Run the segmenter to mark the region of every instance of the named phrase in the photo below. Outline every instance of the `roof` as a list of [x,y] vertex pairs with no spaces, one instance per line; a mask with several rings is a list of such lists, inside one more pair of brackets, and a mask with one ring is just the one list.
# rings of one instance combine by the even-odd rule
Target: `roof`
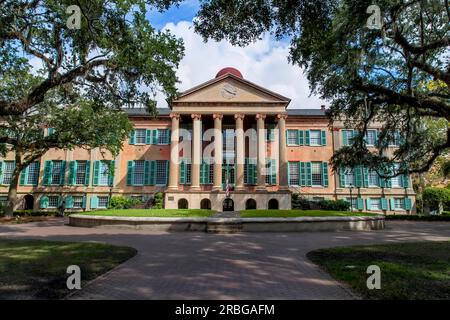
[[[287,109],[287,111],[288,115],[297,116],[325,116],[325,110],[319,109],[307,108],[309,109]],[[130,116],[151,116],[146,108],[123,108],[124,112],[128,114]],[[157,108],[159,116],[167,116],[170,114],[171,110],[168,108]]]

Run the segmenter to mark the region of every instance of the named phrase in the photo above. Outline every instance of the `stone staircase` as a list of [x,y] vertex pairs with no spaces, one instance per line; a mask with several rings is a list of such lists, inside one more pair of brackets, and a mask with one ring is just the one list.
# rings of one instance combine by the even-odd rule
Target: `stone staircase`
[[206,231],[210,233],[219,233],[224,234],[242,232],[242,222],[237,219],[241,217],[238,211],[231,211],[229,212],[218,212],[213,215],[213,218],[218,218],[212,221],[208,221]]

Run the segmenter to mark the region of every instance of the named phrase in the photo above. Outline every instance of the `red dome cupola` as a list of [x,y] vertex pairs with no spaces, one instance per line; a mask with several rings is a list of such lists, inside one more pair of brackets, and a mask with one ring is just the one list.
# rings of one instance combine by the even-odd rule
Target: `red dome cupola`
[[217,78],[229,73],[234,75],[242,79],[243,79],[243,77],[240,71],[235,68],[231,67],[226,67],[222,69],[216,74],[216,78]]

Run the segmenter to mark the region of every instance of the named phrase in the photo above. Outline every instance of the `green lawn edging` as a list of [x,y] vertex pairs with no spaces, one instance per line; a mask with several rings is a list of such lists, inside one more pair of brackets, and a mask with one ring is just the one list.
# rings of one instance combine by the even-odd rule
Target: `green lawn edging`
[[211,217],[215,213],[211,210],[203,209],[110,209],[106,210],[98,210],[94,211],[82,212],[76,213],[80,215],[101,216],[106,216],[129,217]]
[[301,217],[334,217],[339,216],[343,217],[360,216],[380,216],[372,213],[359,212],[341,211],[314,210],[244,210],[240,212],[242,218],[272,217],[282,218]]

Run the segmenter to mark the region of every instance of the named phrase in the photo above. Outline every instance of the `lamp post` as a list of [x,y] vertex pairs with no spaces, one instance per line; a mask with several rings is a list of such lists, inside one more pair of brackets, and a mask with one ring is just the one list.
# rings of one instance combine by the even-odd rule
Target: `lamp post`
[[353,211],[353,196],[352,198],[353,185],[351,184],[349,185],[350,195],[350,207],[352,213]]

